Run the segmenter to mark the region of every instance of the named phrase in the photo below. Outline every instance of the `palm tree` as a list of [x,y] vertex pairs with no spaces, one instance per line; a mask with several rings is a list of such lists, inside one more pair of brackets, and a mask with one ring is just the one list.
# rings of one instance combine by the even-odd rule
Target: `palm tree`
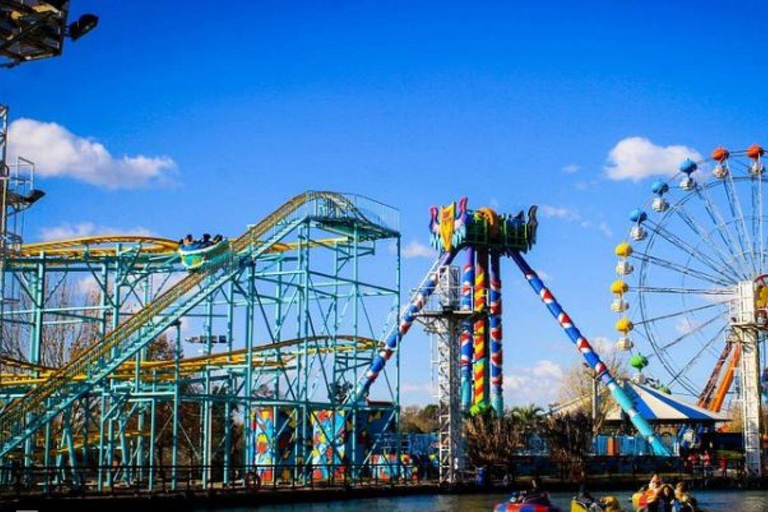
[[541,407],[540,407],[532,403],[525,406],[520,406],[512,408],[510,412],[511,416],[526,427],[531,428],[535,427],[541,421],[544,411]]

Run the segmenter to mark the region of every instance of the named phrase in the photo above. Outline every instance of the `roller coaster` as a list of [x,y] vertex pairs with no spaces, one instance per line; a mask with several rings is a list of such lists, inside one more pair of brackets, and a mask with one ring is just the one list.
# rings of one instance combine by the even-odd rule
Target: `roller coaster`
[[[356,401],[347,400],[352,388],[372,362],[384,327],[379,320],[394,317],[399,309],[399,239],[397,210],[363,197],[326,192],[308,192],[292,198],[230,242],[228,254],[190,272],[181,264],[176,241],[152,237],[102,236],[24,245],[5,260],[6,288],[20,295],[14,306],[4,309],[5,337],[27,341],[0,360],[0,391],[4,405],[0,417],[0,458],[27,467],[60,467],[58,474],[47,474],[43,486],[57,480],[80,481],[88,468],[99,468],[88,484],[100,489],[119,480],[144,482],[151,489],[161,466],[181,466],[180,443],[189,443],[202,485],[210,484],[212,465],[221,464],[216,479],[227,484],[236,476],[233,468],[264,467],[262,478],[272,478],[278,465],[360,466],[394,448],[399,398],[399,361],[397,356],[374,401],[367,392]],[[60,290],[87,281],[94,302],[61,304]],[[68,361],[57,367],[50,346],[68,352]],[[159,457],[155,450],[162,435],[171,438],[168,452]],[[157,359],[153,347],[163,338],[171,352]],[[80,347],[71,333],[75,327],[90,334]],[[183,415],[191,404],[198,420],[192,427]],[[331,430],[365,431],[363,437]],[[189,356],[190,347],[199,347],[203,354]],[[277,445],[288,434],[290,449]],[[389,260],[383,271],[376,272],[382,260]],[[394,243],[395,252],[378,247]],[[168,414],[160,426],[160,409]],[[327,477],[327,468],[316,477]]]

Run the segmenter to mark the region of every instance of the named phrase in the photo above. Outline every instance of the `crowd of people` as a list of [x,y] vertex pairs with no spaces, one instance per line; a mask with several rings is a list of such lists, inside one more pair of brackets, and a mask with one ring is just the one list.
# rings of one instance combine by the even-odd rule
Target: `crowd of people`
[[203,234],[201,239],[195,239],[191,234],[187,234],[184,238],[179,241],[180,246],[182,250],[190,251],[202,249],[216,245],[222,240],[222,236],[218,234],[212,237],[209,233]]

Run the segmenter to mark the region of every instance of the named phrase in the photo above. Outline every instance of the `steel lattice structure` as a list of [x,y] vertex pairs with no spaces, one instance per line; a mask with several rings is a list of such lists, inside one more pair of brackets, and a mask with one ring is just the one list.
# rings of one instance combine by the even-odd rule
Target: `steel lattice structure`
[[[399,353],[374,392],[350,401],[350,393],[374,358],[380,337],[399,309],[399,239],[397,210],[366,198],[327,192],[309,192],[292,198],[232,242],[230,255],[200,270],[188,272],[181,266],[174,241],[156,238],[109,236],[27,245],[4,261],[6,282],[16,282],[22,299],[3,313],[3,328],[20,340],[19,350],[0,359],[0,391],[4,408],[0,414],[0,456],[6,465],[58,467],[57,473],[45,475],[45,486],[64,480],[99,489],[123,481],[137,482],[151,490],[161,476],[177,486],[181,445],[190,445],[201,486],[231,482],[251,469],[267,480],[279,480],[281,463],[291,472],[291,481],[315,478],[320,470],[323,478],[345,467],[362,468],[376,456],[396,456],[399,444],[392,441],[399,414]],[[86,282],[94,301],[61,304],[56,294]],[[69,361],[57,368],[49,347],[57,341],[69,352]],[[94,342],[82,347],[73,346],[74,332],[86,331]],[[170,437],[170,455],[156,453],[161,436]],[[166,355],[159,358],[155,348],[160,337],[166,339]],[[190,354],[190,346],[201,348],[201,355]],[[196,345],[182,342],[193,333]],[[196,415],[193,428],[189,422],[190,410]]]

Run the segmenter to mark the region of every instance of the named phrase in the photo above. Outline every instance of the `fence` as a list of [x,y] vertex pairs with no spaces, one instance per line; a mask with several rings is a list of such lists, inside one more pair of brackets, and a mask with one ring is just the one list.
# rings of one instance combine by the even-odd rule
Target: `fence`
[[[203,492],[215,490],[234,492],[261,492],[300,489],[341,489],[425,485],[438,483],[437,471],[424,459],[402,468],[391,462],[361,466],[341,465],[289,465],[231,466],[226,481],[222,466],[93,466],[74,469],[68,466],[32,467],[10,466],[0,467],[0,498],[27,495],[138,495],[162,492]],[[513,459],[509,464],[467,469],[462,476],[465,482],[487,485],[513,487],[528,484],[524,480],[532,476],[542,477],[552,486],[570,487],[584,480],[609,485],[613,483],[637,483],[648,480],[655,473],[670,481],[722,478],[741,480],[745,478],[743,461],[731,460],[726,467],[692,466],[677,458],[639,457],[595,457],[582,461],[556,463],[544,456],[520,456]],[[324,478],[317,478],[317,469],[323,469]],[[481,472],[484,476],[483,482],[476,481]],[[274,475],[268,479],[258,475]]]

